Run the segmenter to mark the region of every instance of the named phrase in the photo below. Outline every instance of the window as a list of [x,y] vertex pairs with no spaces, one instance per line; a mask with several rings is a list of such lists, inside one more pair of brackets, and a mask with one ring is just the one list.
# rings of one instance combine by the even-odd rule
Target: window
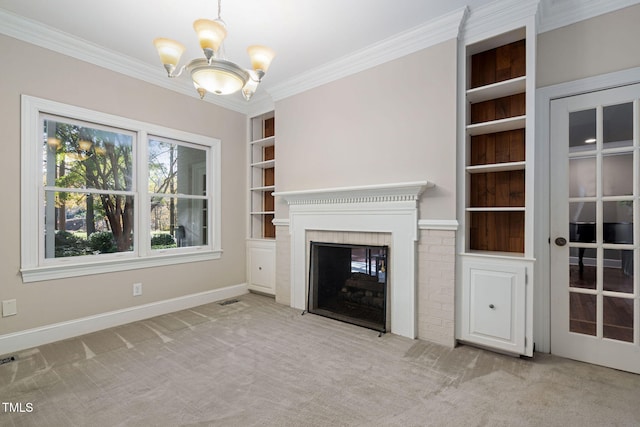
[[25,282],[219,258],[220,254],[220,140],[214,139],[23,95],[22,102],[22,275]]

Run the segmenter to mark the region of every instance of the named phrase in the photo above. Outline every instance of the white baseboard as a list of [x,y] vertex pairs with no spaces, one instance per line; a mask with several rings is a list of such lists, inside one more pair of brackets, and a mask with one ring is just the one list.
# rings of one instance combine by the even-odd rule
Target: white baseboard
[[0,355],[7,354],[45,344],[70,338],[125,324],[218,301],[239,296],[248,293],[247,284],[240,284],[222,288],[142,305],[58,323],[53,324],[4,335],[0,335]]

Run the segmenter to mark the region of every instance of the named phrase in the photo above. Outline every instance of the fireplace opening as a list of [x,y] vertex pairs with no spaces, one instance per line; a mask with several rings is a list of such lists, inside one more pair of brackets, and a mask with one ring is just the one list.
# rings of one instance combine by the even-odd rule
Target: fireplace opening
[[309,287],[307,311],[316,314],[386,333],[387,278],[388,274],[388,246],[355,245],[317,242],[311,242],[310,251]]

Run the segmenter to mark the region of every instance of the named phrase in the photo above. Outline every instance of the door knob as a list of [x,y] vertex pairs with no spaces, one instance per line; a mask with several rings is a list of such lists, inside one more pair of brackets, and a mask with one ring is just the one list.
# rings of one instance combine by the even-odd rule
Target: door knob
[[555,240],[555,244],[559,246],[565,246],[567,244],[567,240],[565,238],[561,237],[557,237]]

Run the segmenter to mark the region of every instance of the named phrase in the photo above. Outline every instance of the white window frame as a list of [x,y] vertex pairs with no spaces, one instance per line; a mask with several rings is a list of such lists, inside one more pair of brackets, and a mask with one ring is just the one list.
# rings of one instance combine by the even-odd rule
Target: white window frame
[[[21,119],[21,271],[23,282],[32,282],[184,263],[219,259],[222,253],[221,244],[221,140],[160,126],[22,94]],[[135,198],[134,251],[109,254],[46,259],[42,248],[44,244],[42,164],[42,116],[47,114],[122,129],[135,134],[134,182]],[[151,251],[149,237],[142,230],[149,230],[149,207],[147,187],[148,175],[148,142],[150,137],[160,137],[208,148],[207,162],[211,171],[207,175],[209,223],[207,245]]]

